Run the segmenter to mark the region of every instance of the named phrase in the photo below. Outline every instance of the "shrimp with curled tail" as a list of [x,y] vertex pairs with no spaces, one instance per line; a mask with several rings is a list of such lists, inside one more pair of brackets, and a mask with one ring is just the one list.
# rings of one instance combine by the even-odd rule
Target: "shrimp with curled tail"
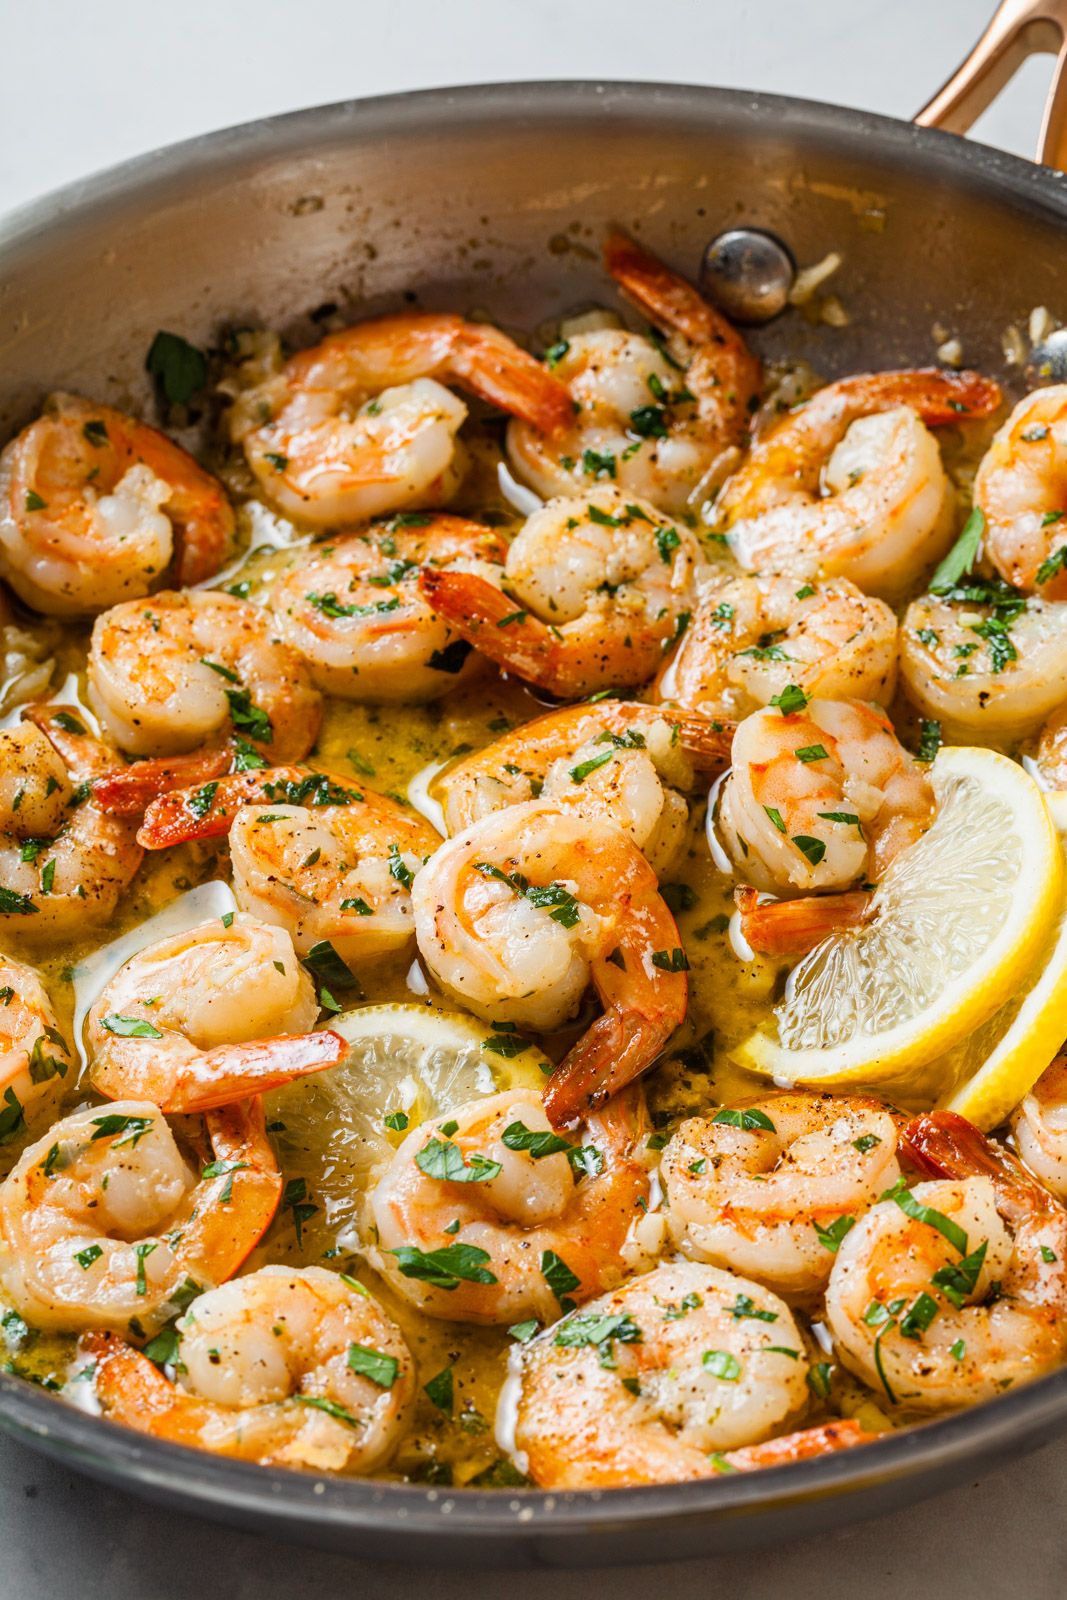
[[920,1412],[935,1412],[974,1404],[1058,1368],[1067,1352],[1067,1211],[1006,1152],[958,1114],[936,1110],[913,1119],[906,1127],[901,1153],[930,1180],[896,1190],[869,1210],[846,1236],[836,1256],[826,1294],[827,1324],[844,1365],[896,1406]]
[[86,615],[152,592],[171,568],[179,585],[195,584],[212,576],[225,562],[234,537],[234,514],[221,484],[166,435],[115,408],[69,394],[55,394],[47,402],[42,416],[21,432],[0,454],[0,572],[24,602],[35,609],[56,616]]
[[687,1012],[687,962],[674,919],[659,892],[655,874],[631,839],[612,823],[579,814],[542,799],[489,815],[443,844],[415,880],[412,894],[418,950],[440,986],[478,1016],[544,1031],[556,1029],[575,1013],[590,980],[605,1010],[570,1051],[545,1087],[545,1106],[553,1126],[569,1125],[649,1068]]
[[229,424],[267,501],[288,516],[320,528],[357,523],[386,513],[447,503],[462,479],[466,457],[456,438],[468,410],[452,389],[461,387],[551,435],[571,418],[571,403],[564,385],[500,330],[450,314],[414,313],[371,319],[334,334],[265,372],[250,362],[246,386],[239,368],[239,387]]
[[79,1353],[91,1363],[92,1385],[103,1415],[148,1435],[221,1455],[258,1463],[324,1471],[370,1472],[386,1461],[401,1438],[415,1395],[415,1362],[400,1330],[369,1293],[353,1280],[317,1267],[298,1268],[270,1265],[202,1294],[175,1325],[178,1342],[173,1382],[132,1346],[104,1333],[85,1335]]
[[[579,1303],[616,1285],[628,1275],[626,1248],[630,1230],[643,1218],[649,1197],[648,1119],[640,1091],[632,1088],[586,1119],[570,1140],[554,1136],[537,1092],[525,1090],[496,1094],[452,1110],[445,1121],[422,1125],[407,1136],[368,1197],[363,1227],[366,1255],[396,1293],[428,1315],[456,1322],[507,1324],[530,1316],[553,1322],[563,1301]],[[452,1252],[460,1268],[426,1277],[424,1257],[435,1251]],[[555,1260],[566,1262],[567,1287],[563,1287],[552,1268]]]
[[1052,601],[1067,601],[1067,441],[1067,384],[1038,389],[1021,400],[995,436],[978,469],[974,485],[975,506],[984,514],[984,551],[1007,584]]
[[760,363],[728,321],[687,282],[640,245],[618,232],[607,239],[604,255],[607,269],[625,295],[664,335],[658,339],[619,328],[602,328],[572,335],[551,351],[552,374],[566,387],[574,412],[550,435],[530,419],[517,418],[508,426],[507,451],[516,474],[544,496],[574,495],[608,477],[627,498],[639,497],[675,516],[700,507],[738,459],[761,384]]
[[1061,1052],[1039,1078],[1024,1098],[1011,1119],[1012,1130],[1019,1155],[1044,1186],[1061,1200],[1067,1200],[1067,1054]]
[[866,592],[893,599],[943,554],[953,535],[954,501],[936,441],[927,429],[992,415],[1002,401],[998,384],[974,372],[951,373],[930,369],[867,374],[832,382],[783,419],[756,444],[743,466],[728,482],[716,507],[736,555],[745,569],[849,578]]
[[530,516],[508,550],[501,587],[474,573],[426,566],[420,576],[420,589],[431,608],[476,649],[505,670],[555,695],[570,699],[605,689],[642,684],[653,676],[667,649],[683,633],[696,602],[695,582],[702,555],[694,535],[646,502],[630,498],[613,486],[598,485],[580,498],[555,499]]
[[4,1121],[8,1137],[51,1105],[73,1065],[73,1054],[58,1027],[56,1014],[37,971],[13,959],[0,959],[0,1116]]
[[86,1019],[91,1081],[98,1092],[114,1099],[148,1099],[167,1112],[197,1112],[228,1104],[339,1063],[347,1052],[344,1040],[328,1030],[312,1031],[319,1009],[311,979],[299,963],[287,933],[240,914],[226,922],[216,919],[148,946],[127,961],[100,994]]

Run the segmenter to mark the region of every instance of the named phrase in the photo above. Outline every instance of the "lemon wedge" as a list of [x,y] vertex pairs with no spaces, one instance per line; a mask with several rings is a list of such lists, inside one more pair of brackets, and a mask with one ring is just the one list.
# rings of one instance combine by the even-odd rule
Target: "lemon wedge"
[[[937,1065],[944,1085],[941,1103],[988,1130],[997,1126],[1015,1109],[1057,1053],[1067,1036],[1067,897],[1066,893],[1040,956],[1015,995],[991,1018]],[[1067,858],[1067,793],[1047,794],[1048,810],[1060,835],[1061,847]]]
[[1031,976],[1046,949],[1062,907],[1065,857],[1043,793],[1020,765],[985,748],[944,748],[938,755],[931,774],[937,800],[937,817],[921,839],[892,862],[875,894],[873,919],[860,931],[826,939],[794,968],[770,1023],[747,1038],[735,1054],[742,1064],[785,1085],[849,1086],[893,1084],[912,1097],[937,1098],[941,1057],[990,1019]]
[[266,1097],[267,1120],[277,1140],[280,1158],[287,1175],[299,1174],[322,1214],[317,1220],[335,1232],[343,1231],[357,1214],[363,1190],[408,1131],[426,1119],[444,1114],[471,1100],[521,1086],[541,1090],[552,1063],[519,1034],[482,1023],[468,1016],[415,1004],[385,1004],[360,1007],[332,1018],[329,1026],[347,1039],[351,1050],[340,1065],[291,1083]]

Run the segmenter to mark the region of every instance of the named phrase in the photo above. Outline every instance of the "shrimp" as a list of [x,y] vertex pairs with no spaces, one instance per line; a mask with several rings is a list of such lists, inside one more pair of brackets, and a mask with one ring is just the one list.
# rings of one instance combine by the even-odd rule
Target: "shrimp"
[[892,858],[917,839],[933,819],[934,799],[929,777],[899,743],[886,713],[860,702],[815,700],[794,711],[765,709],[754,713],[739,724],[733,740],[733,766],[719,797],[717,830],[740,874],[759,889],[790,894],[846,888],[861,879],[878,879]]
[[1067,1199],[1067,1054],[1061,1052],[1036,1082],[1013,1115],[1011,1125],[1019,1155],[1044,1186],[1060,1199]]
[[196,750],[230,731],[280,761],[300,760],[313,745],[322,718],[322,702],[299,653],[275,637],[269,616],[253,603],[226,594],[162,592],[147,602],[128,602],[103,613],[94,625],[88,663],[89,699],[99,719],[119,747],[136,756],[162,756]]
[[492,582],[500,582],[508,545],[495,531],[466,519],[441,514],[413,513],[390,524],[332,542],[325,553],[302,563],[273,586],[269,603],[282,637],[308,661],[314,682],[325,691],[353,701],[421,701],[439,698],[472,674],[471,647],[432,611],[416,586],[420,565],[478,574]]
[[450,766],[435,780],[432,793],[442,804],[451,834],[492,813],[540,795],[561,806],[612,821],[626,831],[660,875],[671,868],[685,842],[688,808],[681,792],[692,789],[696,775],[720,771],[728,762],[732,725],[711,722],[695,715],[661,710],[640,703],[608,700],[592,705],[569,707],[525,723],[481,750]]
[[1055,790],[1067,790],[1067,704],[1050,717],[1042,728],[1033,760],[1034,765],[1041,780],[1047,788]]
[[84,1335],[79,1353],[91,1363],[93,1389],[104,1416],[153,1437],[263,1465],[367,1473],[385,1464],[403,1433],[415,1395],[414,1359],[397,1325],[356,1280],[316,1267],[298,1268],[270,1265],[202,1294],[176,1324],[178,1343],[173,1382],[132,1346],[103,1333]]
[[168,793],[149,806],[139,837],[151,850],[228,833],[235,894],[242,909],[289,933],[298,952],[304,956],[325,939],[354,971],[361,961],[405,948],[414,934],[410,886],[441,840],[424,818],[383,795],[365,789],[357,791],[331,775],[289,766],[231,775],[196,789]]
[[545,1086],[545,1105],[554,1127],[573,1121],[647,1070],[687,1014],[687,962],[673,917],[659,894],[654,873],[629,837],[612,823],[578,814],[546,801],[532,801],[489,815],[442,845],[414,882],[412,893],[418,949],[439,985],[478,1016],[546,1031],[556,1029],[575,1013],[590,979],[605,1010],[573,1047]]
[[752,952],[781,957],[796,957],[806,954],[830,935],[864,926],[873,913],[873,893],[862,890],[805,896],[782,900],[764,897],[750,885],[739,885],[734,889],[741,935]]
[[748,1276],[785,1295],[809,1295],[825,1288],[838,1245],[855,1221],[900,1175],[896,1155],[898,1118],[880,1101],[866,1097],[787,1093],[748,1106],[684,1120],[664,1149],[660,1171],[668,1199],[670,1226],[683,1254]]
[[576,334],[552,347],[552,373],[565,385],[574,409],[567,426],[550,434],[524,417],[509,424],[506,450],[517,474],[543,496],[579,493],[598,478],[609,475],[626,497],[639,497],[675,516],[696,508],[710,496],[739,455],[761,384],[760,364],[734,328],[693,287],[635,242],[615,232],[605,246],[605,265],[624,293],[666,336],[666,341],[611,327]]
[[58,1026],[55,1011],[37,971],[13,959],[0,959],[0,1140],[9,1140],[22,1131],[27,1118],[32,1119],[49,1105],[73,1064],[73,1056]]
[[206,1114],[212,1161],[192,1167],[182,1154],[160,1109],[148,1101],[123,1100],[106,1108],[87,1106],[60,1120],[25,1151],[0,1188],[0,1284],[14,1308],[33,1326],[61,1331],[110,1330],[126,1333],[132,1321],[146,1332],[162,1324],[203,1288],[216,1285],[235,1274],[273,1219],[283,1184],[265,1129],[261,1102],[257,1099]]
[[1007,1154],[961,1116],[937,1110],[915,1118],[906,1128],[901,1151],[921,1171],[937,1180],[899,1189],[869,1210],[845,1238],[835,1258],[826,1295],[827,1322],[842,1363],[894,1405],[921,1412],[934,1412],[977,1403],[1058,1367],[1067,1350],[1067,1212]]
[[340,1036],[328,1031],[311,1032],[319,1009],[310,975],[300,966],[288,934],[241,914],[228,921],[216,919],[148,946],[128,960],[95,1000],[86,1023],[93,1086],[112,1099],[147,1099],[166,1112],[202,1112],[281,1085],[296,1077],[337,1064],[348,1050]]
[[653,676],[666,650],[683,632],[695,603],[695,578],[701,555],[693,534],[670,521],[645,502],[629,500],[614,486],[593,487],[580,499],[554,499],[529,518],[508,550],[502,588],[471,572],[424,567],[419,587],[432,609],[476,649],[504,669],[559,697],[574,698],[601,689],[641,684]]
[[54,394],[46,403],[43,415],[9,443],[0,456],[0,571],[23,601],[36,610],[58,616],[84,616],[150,593],[173,564],[175,580],[182,585],[198,583],[212,576],[224,564],[234,538],[234,515],[221,483],[163,433],[111,407],[70,394]]
[[974,486],[974,504],[984,516],[984,551],[1004,580],[1015,587],[1053,601],[1067,601],[1067,527],[1062,523],[1067,511],[1067,384],[1038,389],[1019,402],[993,439],[977,470]]
[[681,1261],[664,1264],[591,1302],[511,1353],[511,1373],[501,1395],[496,1426],[501,1443],[542,1489],[601,1488],[702,1479],[730,1469],[721,1454],[761,1442],[807,1407],[809,1365],[801,1333],[786,1303],[758,1283],[705,1264]]
[[974,372],[947,373],[933,369],[867,374],[831,383],[786,417],[756,444],[744,465],[727,483],[717,507],[737,558],[746,569],[849,578],[866,592],[892,598],[906,590],[923,569],[933,564],[951,541],[955,501],[930,428],[988,415],[1002,403],[998,384]]
[[867,596],[846,579],[799,585],[797,579],[782,576],[742,577],[730,579],[703,593],[693,621],[655,679],[653,699],[714,717],[742,717],[768,704],[792,682],[810,696],[826,699],[853,698],[889,705],[897,677],[897,620],[890,608],[881,600]]
[[571,418],[571,401],[564,386],[500,330],[453,315],[425,313],[380,317],[346,329],[291,357],[279,370],[238,395],[230,419],[232,437],[240,443],[265,499],[284,514],[319,528],[357,522],[394,511],[441,504],[451,498],[463,476],[464,457],[455,439],[468,410],[447,385],[457,385],[552,434]]
[[143,857],[132,821],[108,815],[95,798],[91,782],[113,768],[116,754],[87,732],[75,708],[51,705],[24,708],[25,723],[0,731],[0,927],[34,939],[62,936],[112,918],[121,896],[136,875]]
[[366,1256],[396,1292],[427,1315],[451,1321],[506,1324],[531,1316],[550,1323],[565,1308],[617,1285],[627,1274],[626,1247],[630,1230],[643,1218],[648,1200],[647,1118],[639,1089],[630,1090],[579,1126],[573,1143],[553,1134],[537,1092],[524,1089],[489,1096],[452,1111],[446,1119],[421,1125],[406,1137],[368,1198],[363,1228]]
[[939,721],[948,737],[964,742],[1012,745],[1038,729],[1043,721],[1067,701],[1067,603],[1021,596],[1001,583],[967,577],[946,593],[925,595],[910,603],[901,626],[901,674],[907,695],[924,715]]

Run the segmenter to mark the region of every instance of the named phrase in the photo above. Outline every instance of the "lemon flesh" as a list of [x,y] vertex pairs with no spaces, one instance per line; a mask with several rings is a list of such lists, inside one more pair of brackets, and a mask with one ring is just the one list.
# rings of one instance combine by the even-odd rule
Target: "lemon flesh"
[[913,1095],[938,1095],[937,1060],[994,1015],[1025,980],[1045,948],[1062,903],[1064,856],[1043,794],[1023,768],[1000,754],[981,748],[951,748],[940,751],[931,773],[937,801],[937,817],[924,835],[891,863],[874,895],[874,918],[862,930],[826,939],[794,968],[769,1026],[752,1034],[736,1052],[741,1064],[785,1084],[848,1085],[895,1083]]

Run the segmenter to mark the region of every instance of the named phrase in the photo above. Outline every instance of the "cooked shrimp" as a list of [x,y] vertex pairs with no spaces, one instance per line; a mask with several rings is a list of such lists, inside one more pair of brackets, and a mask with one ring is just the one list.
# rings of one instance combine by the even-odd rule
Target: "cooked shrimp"
[[901,673],[907,694],[924,715],[940,721],[947,736],[960,741],[1013,745],[1039,727],[1043,721],[1067,701],[1067,604],[1022,596],[1002,585],[979,579],[965,579],[944,595],[924,595],[909,605],[901,626]]
[[134,755],[160,756],[195,750],[231,729],[280,761],[301,759],[313,745],[321,721],[322,703],[301,657],[291,646],[275,638],[269,616],[253,603],[224,594],[163,592],[144,602],[129,602],[104,613],[94,625],[88,663],[89,696],[94,709],[117,746]]
[[676,1130],[663,1153],[661,1172],[668,1199],[671,1229],[683,1254],[747,1275],[785,1295],[807,1295],[824,1289],[840,1241],[877,1197],[897,1180],[897,1118],[882,1102],[865,1097],[788,1093],[709,1117],[690,1117]]
[[31,1121],[52,1100],[74,1062],[70,1049],[57,1025],[57,1017],[39,975],[32,967],[10,959],[0,959],[0,1121],[3,1140],[21,1131],[28,1116]]
[[1065,705],[1048,720],[1041,730],[1034,759],[1034,765],[1043,784],[1050,789],[1067,791],[1067,705]]
[[1067,1348],[1067,1212],[1011,1158],[962,1117],[939,1110],[913,1119],[906,1129],[903,1152],[936,1182],[921,1182],[875,1205],[846,1236],[835,1259],[826,1296],[827,1322],[842,1362],[895,1405],[918,1411],[939,1411],[976,1403],[1060,1366]]
[[653,675],[667,647],[683,632],[695,602],[694,580],[701,553],[693,535],[643,502],[629,500],[614,487],[593,487],[580,499],[555,499],[530,517],[508,550],[502,589],[473,573],[425,567],[420,578],[421,591],[437,615],[500,667],[552,693],[572,698],[600,689],[641,684]]
[[743,466],[728,483],[718,505],[735,554],[746,569],[848,577],[868,593],[896,597],[942,554],[951,540],[955,502],[930,428],[989,415],[1002,402],[998,384],[976,373],[921,370],[877,373],[843,379],[820,390],[757,443]]
[[320,528],[356,522],[393,511],[441,504],[450,498],[462,478],[465,461],[455,438],[468,410],[446,384],[461,387],[550,433],[570,420],[571,402],[564,386],[500,330],[453,315],[425,313],[380,317],[343,330],[292,357],[276,372],[239,394],[231,415],[231,430],[269,502],[287,515]]
[[47,401],[43,415],[20,433],[0,454],[0,571],[23,601],[38,611],[60,616],[91,614],[147,593],[157,586],[173,562],[176,581],[184,585],[206,580],[224,564],[234,536],[234,516],[221,484],[181,448],[157,430],[109,406],[68,394],[55,394]]
[[686,959],[673,917],[658,892],[655,874],[628,836],[612,823],[574,813],[551,802],[533,801],[489,815],[442,845],[415,881],[412,892],[418,948],[438,983],[478,1016],[546,1031],[555,1029],[574,1014],[591,980],[605,1011],[572,1048],[545,1088],[545,1104],[554,1127],[573,1121],[647,1070],[685,1015],[687,1002]]
[[758,1443],[806,1408],[808,1363],[803,1338],[786,1303],[757,1283],[701,1263],[677,1262],[662,1265],[594,1301],[511,1353],[511,1375],[501,1395],[497,1425],[499,1441],[542,1489],[602,1488],[700,1479],[726,1469],[719,1453]]
[[321,556],[306,560],[273,586],[269,602],[281,635],[308,661],[314,682],[325,691],[353,701],[433,700],[452,690],[476,664],[465,641],[432,611],[417,586],[420,565],[477,574],[499,584],[508,544],[494,530],[460,517],[411,513],[408,517],[331,543]]
[[344,961],[356,968],[361,961],[403,948],[414,935],[410,885],[440,842],[438,834],[422,817],[381,794],[347,787],[345,780],[289,766],[231,775],[193,790],[169,792],[149,807],[139,837],[152,850],[228,833],[235,894],[242,909],[288,932],[301,955],[326,939]]
[[398,1294],[429,1315],[451,1321],[505,1324],[531,1316],[550,1322],[565,1308],[614,1286],[628,1274],[625,1247],[630,1229],[643,1217],[650,1191],[646,1146],[649,1127],[639,1090],[628,1091],[576,1128],[573,1143],[553,1134],[537,1092],[519,1090],[479,1099],[409,1133],[367,1199],[365,1254]]
[[865,595],[846,579],[800,585],[794,576],[734,577],[703,593],[698,610],[679,644],[656,677],[653,698],[713,717],[742,717],[767,704],[792,682],[810,697],[833,699],[849,697],[888,705],[893,697],[897,671],[897,620],[885,602]]
[[738,885],[734,891],[742,937],[753,952],[780,957],[798,957],[813,949],[831,934],[862,927],[873,913],[873,892],[862,890],[810,895],[781,900],[765,897],[749,885]]
[[721,1471],[741,1472],[765,1469],[793,1464],[857,1446],[876,1442],[880,1435],[869,1431],[854,1419],[839,1419],[811,1427],[755,1445],[723,1453],[717,1465]]
[[760,364],[734,328],[692,286],[632,240],[618,233],[610,235],[605,248],[605,266],[628,298],[666,335],[666,341],[610,327],[577,334],[553,348],[552,371],[566,387],[574,409],[566,425],[548,436],[535,421],[520,418],[509,425],[507,451],[517,474],[544,496],[575,493],[608,476],[627,497],[639,496],[671,514],[699,509],[738,458],[761,383]]
[[739,723],[733,740],[733,766],[719,797],[717,828],[740,876],[758,888],[787,894],[846,888],[862,879],[877,880],[894,855],[917,839],[933,819],[933,790],[924,771],[899,743],[885,712],[857,701],[814,700],[795,711],[765,709]]
[[703,775],[721,770],[728,760],[733,726],[685,713],[666,711],[639,703],[608,700],[592,705],[568,707],[522,725],[451,766],[436,779],[432,793],[441,802],[451,834],[496,811],[540,795],[565,808],[605,818],[624,829],[660,875],[670,867],[685,841],[688,808],[681,792],[692,788],[697,771]]
[[34,720],[0,731],[0,924],[8,933],[51,938],[113,917],[120,897],[136,874],[142,859],[133,822],[106,814],[92,792],[92,781],[114,767],[116,754],[88,733],[73,707],[50,705],[25,708],[24,715]]
[[311,1032],[319,1009],[310,977],[299,964],[288,933],[240,914],[227,922],[218,918],[145,947],[124,964],[96,999],[86,1022],[92,1082],[99,1092],[114,1099],[148,1099],[167,1112],[202,1112],[278,1086],[300,1075],[337,1064],[347,1052],[344,1040],[329,1031]]
[[112,1329],[126,1333],[133,1318],[146,1330],[163,1323],[195,1293],[233,1276],[268,1227],[281,1195],[281,1177],[266,1133],[259,1099],[207,1113],[206,1126],[213,1158],[205,1169],[190,1167],[159,1108],[144,1100],[117,1101],[105,1110],[90,1106],[63,1118],[26,1151],[0,1187],[0,1283],[14,1308],[34,1326],[59,1330]]
[[984,550],[1000,574],[1011,585],[1053,601],[1067,601],[1067,467],[1067,384],[1038,389],[1019,402],[994,438],[977,471],[974,486],[975,506],[985,515]]
[[1047,1189],[1061,1199],[1067,1198],[1067,1055],[1060,1053],[1026,1095],[1011,1120],[1017,1150],[1025,1163]]
[[84,1337],[80,1349],[92,1362],[92,1382],[103,1415],[154,1437],[260,1464],[367,1473],[386,1462],[403,1431],[415,1392],[414,1360],[397,1325],[357,1282],[321,1268],[269,1265],[201,1295],[175,1325],[179,1343],[173,1383],[133,1347],[100,1333]]

